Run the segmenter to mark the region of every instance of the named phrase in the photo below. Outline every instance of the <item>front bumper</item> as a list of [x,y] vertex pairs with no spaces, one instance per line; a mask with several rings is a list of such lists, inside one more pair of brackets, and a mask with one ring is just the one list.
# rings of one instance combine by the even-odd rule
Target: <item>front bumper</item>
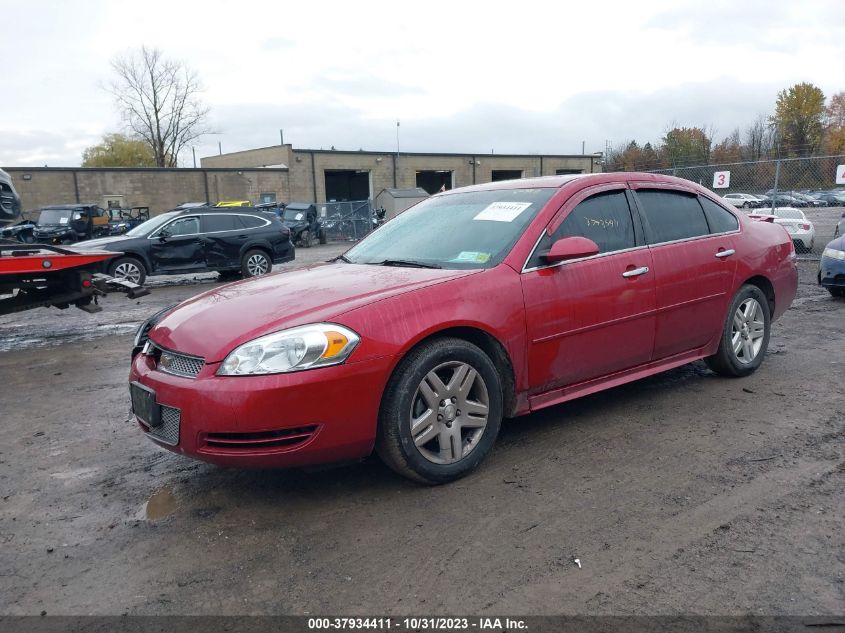
[[[129,380],[155,392],[155,399],[167,416],[168,428],[162,426],[151,429],[139,420],[139,426],[151,440],[171,451],[220,465],[255,468],[282,468],[343,461],[361,458],[372,453],[381,396],[392,367],[392,360],[388,357],[293,373],[262,376],[215,376],[220,363],[207,363],[195,379],[177,376],[157,370],[153,357],[137,354],[132,363]],[[174,409],[178,414],[178,421],[173,429]]]
[[820,260],[820,266],[818,276],[819,284],[826,288],[836,288],[845,289],[845,261],[823,256]]

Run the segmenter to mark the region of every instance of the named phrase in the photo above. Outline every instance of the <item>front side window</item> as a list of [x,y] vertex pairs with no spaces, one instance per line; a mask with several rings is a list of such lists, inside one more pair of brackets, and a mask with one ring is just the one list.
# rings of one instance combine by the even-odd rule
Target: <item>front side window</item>
[[547,234],[541,240],[528,263],[526,268],[533,268],[547,265],[541,256],[548,251],[553,243],[561,238],[578,236],[590,239],[598,245],[601,254],[636,247],[636,235],[631,212],[624,189],[596,194],[582,201],[570,212],[551,236]]
[[190,217],[177,220],[165,227],[165,229],[172,237],[179,236],[190,235],[199,233],[199,220],[195,217]]
[[699,203],[696,195],[678,191],[655,189],[641,189],[636,192],[637,198],[647,222],[649,240],[650,244],[656,244],[702,236],[709,234],[709,228],[702,208]]

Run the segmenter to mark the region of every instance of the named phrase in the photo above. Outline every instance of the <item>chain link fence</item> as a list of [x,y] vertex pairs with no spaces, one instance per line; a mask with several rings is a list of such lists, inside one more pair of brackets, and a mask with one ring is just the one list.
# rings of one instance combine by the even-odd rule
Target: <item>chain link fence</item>
[[[736,194],[750,194],[770,198],[770,207],[785,206],[795,206],[801,208],[811,206],[840,206],[835,199],[838,194],[845,194],[845,187],[836,184],[837,166],[845,164],[845,155],[819,157],[793,158],[679,167],[652,171],[655,173],[670,174],[698,183],[729,199],[735,198]],[[810,202],[807,197],[824,199],[816,203]]]
[[812,259],[817,259],[826,243],[837,234],[839,224],[845,217],[845,185],[835,182],[845,169],[845,155],[791,158],[678,167],[651,171],[657,173],[672,175],[692,181],[710,189],[734,206],[750,212],[754,211],[778,214],[794,213],[777,210],[786,207],[799,208],[813,225],[814,236],[811,244],[797,243],[796,248],[801,254]]
[[362,200],[360,201],[351,201],[319,203],[317,206],[320,219],[325,230],[327,239],[337,241],[356,241],[362,238],[376,227],[376,215],[370,200]]

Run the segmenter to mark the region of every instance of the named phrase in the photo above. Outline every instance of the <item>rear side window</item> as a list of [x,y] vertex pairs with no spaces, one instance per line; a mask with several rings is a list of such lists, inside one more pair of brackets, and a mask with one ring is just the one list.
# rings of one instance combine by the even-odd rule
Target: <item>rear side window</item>
[[738,230],[738,221],[735,216],[717,204],[707,198],[702,196],[699,200],[704,210],[711,233],[722,233]]
[[243,228],[255,228],[263,226],[267,224],[266,221],[258,217],[250,215],[239,215],[237,217],[241,224]]
[[620,190],[597,194],[579,203],[569,214],[555,232],[552,242],[564,237],[580,236],[593,240],[599,247],[602,253],[632,248],[636,246],[636,240],[631,212],[624,191]]
[[202,216],[202,220],[203,232],[218,232],[234,230],[241,228],[239,224],[236,224],[235,217],[229,214],[218,214],[207,214]]
[[636,192],[637,198],[647,221],[649,232],[649,242],[653,244],[678,240],[707,235],[710,231],[702,208],[695,195],[678,191],[641,189]]

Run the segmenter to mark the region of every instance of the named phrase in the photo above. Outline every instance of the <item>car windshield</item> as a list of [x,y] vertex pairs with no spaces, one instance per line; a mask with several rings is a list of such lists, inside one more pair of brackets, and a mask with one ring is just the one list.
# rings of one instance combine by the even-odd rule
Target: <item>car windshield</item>
[[65,208],[63,209],[45,209],[40,212],[38,223],[40,225],[45,225],[68,224],[74,210],[69,208]]
[[804,219],[804,215],[801,211],[792,209],[785,209],[781,208],[779,209],[775,209],[774,214],[778,217],[784,219]]
[[306,218],[307,209],[297,208],[291,208],[289,207],[284,210],[283,216],[285,220],[294,221],[298,221],[302,220]]
[[150,234],[166,222],[176,216],[180,212],[167,212],[169,213],[164,213],[144,222],[136,227],[126,232],[124,235],[130,237],[144,237]]
[[432,197],[421,202],[385,224],[346,253],[346,261],[364,264],[426,265],[447,268],[485,268],[494,266],[501,262],[538,212],[557,190],[553,188],[511,189],[457,193]]

